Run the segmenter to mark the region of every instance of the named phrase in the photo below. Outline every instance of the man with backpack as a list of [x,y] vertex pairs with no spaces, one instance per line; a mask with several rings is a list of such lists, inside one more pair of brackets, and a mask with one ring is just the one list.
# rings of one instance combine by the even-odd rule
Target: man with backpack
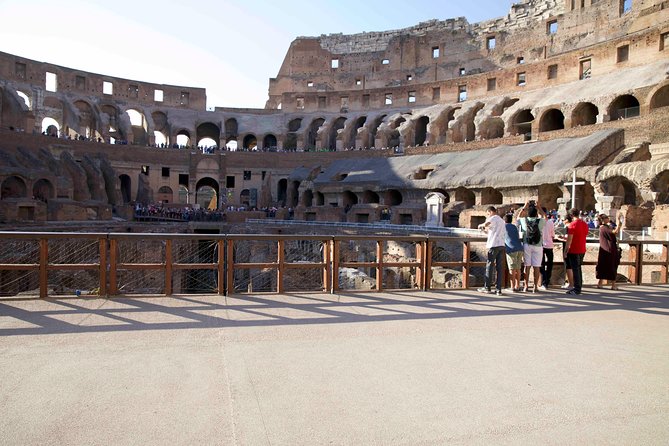
[[534,278],[532,291],[536,293],[541,282],[541,278],[540,269],[543,257],[543,231],[546,221],[544,218],[539,217],[539,212],[545,216],[544,212],[541,208],[538,203],[532,200],[528,200],[520,212],[518,221],[520,225],[523,242],[525,270],[525,282],[524,291],[529,291],[529,279],[530,271],[533,270],[533,278]]

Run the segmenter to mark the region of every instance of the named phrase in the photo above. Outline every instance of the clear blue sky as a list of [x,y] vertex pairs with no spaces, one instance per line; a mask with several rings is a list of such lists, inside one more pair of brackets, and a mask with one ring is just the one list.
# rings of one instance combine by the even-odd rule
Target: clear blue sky
[[124,0],[65,0],[58,2],[51,0],[0,0],[0,50],[32,59],[97,73],[150,82],[207,88],[208,107],[218,106],[262,108],[267,98],[268,78],[276,76],[290,43],[298,36],[315,36],[332,33],[348,34],[404,28],[429,19],[444,19],[464,16],[472,23],[505,16],[514,2],[510,0],[472,0],[466,1],[444,0],[323,0],[319,1],[285,0],[204,0],[147,2]]

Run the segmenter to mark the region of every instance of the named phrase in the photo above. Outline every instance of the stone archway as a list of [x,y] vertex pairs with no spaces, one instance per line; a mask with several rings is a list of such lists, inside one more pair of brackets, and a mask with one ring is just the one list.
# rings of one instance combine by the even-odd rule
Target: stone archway
[[638,99],[632,95],[621,95],[614,99],[608,107],[608,114],[611,121],[621,119],[638,117],[640,113],[640,105]]
[[597,123],[597,118],[599,114],[599,110],[597,106],[589,102],[584,102],[578,104],[574,109],[572,113],[571,122],[572,127],[584,126],[589,125],[593,125]]
[[220,195],[219,183],[211,177],[203,177],[196,184],[196,193],[195,202],[205,209],[217,209],[219,201],[218,198]]
[[428,133],[427,128],[430,121],[429,117],[425,116],[421,116],[418,120],[415,121],[415,132],[414,145],[419,146],[423,145],[427,140]]
[[561,110],[557,109],[550,109],[545,111],[540,120],[539,127],[540,132],[545,132],[564,129],[564,116]]
[[10,176],[3,181],[1,187],[0,199],[23,198],[27,198],[27,189],[25,181],[21,178],[17,176]]
[[491,187],[487,187],[481,191],[481,205],[488,205],[503,204],[503,196],[501,192],[496,189]]
[[33,188],[32,194],[34,199],[46,202],[47,200],[55,198],[55,189],[53,185],[49,180],[45,179],[40,179],[34,183]]

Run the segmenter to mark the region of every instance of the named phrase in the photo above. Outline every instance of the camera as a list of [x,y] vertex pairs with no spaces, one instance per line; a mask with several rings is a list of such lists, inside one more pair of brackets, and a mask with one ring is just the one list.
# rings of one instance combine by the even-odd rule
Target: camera
[[535,200],[530,200],[528,203],[529,207],[536,207],[536,204]]

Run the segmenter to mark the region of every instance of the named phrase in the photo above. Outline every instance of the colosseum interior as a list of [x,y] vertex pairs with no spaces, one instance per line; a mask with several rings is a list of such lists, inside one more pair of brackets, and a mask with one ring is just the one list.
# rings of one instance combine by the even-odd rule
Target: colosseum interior
[[[513,5],[506,16],[472,24],[464,18],[428,21],[404,29],[348,35],[337,34],[294,39],[275,78],[270,79],[265,109],[207,108],[205,88],[156,84],[107,76],[0,53],[0,220],[6,228],[52,223],[132,220],[135,206],[161,203],[165,207],[235,208],[225,214],[228,222],[267,215],[262,209],[277,208],[275,219],[290,218],[307,221],[372,223],[385,219],[397,224],[424,225],[428,219],[425,196],[439,192],[444,202],[440,224],[474,228],[490,204],[509,209],[537,196],[545,206],[565,212],[573,200],[579,208],[626,213],[626,227],[667,231],[669,212],[669,0],[525,0]],[[574,177],[582,186],[568,186]]]

